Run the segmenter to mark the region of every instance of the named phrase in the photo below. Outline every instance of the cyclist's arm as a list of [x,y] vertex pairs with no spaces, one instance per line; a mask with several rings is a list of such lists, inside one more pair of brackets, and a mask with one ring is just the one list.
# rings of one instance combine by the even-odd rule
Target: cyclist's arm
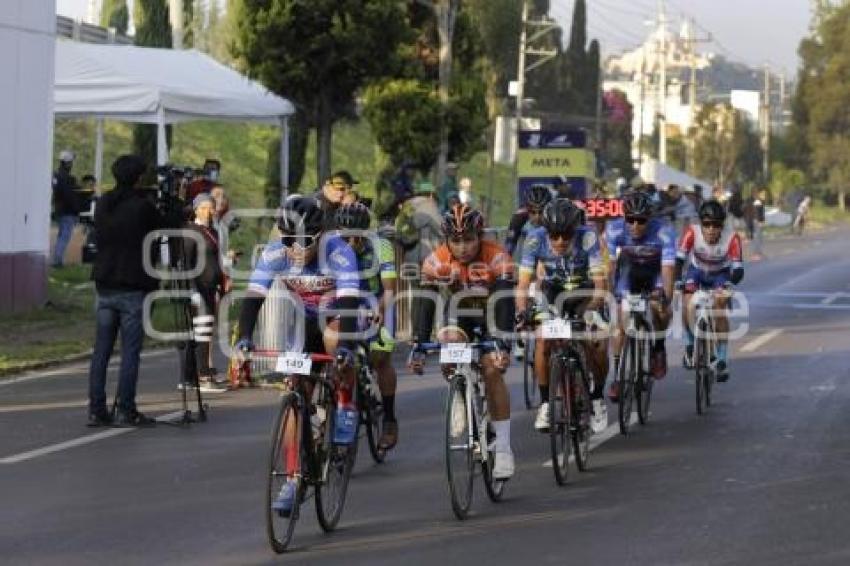
[[430,342],[436,308],[436,304],[430,292],[427,292],[437,288],[440,276],[451,271],[450,267],[442,263],[436,256],[436,252],[432,252],[425,260],[422,267],[421,281],[422,289],[413,296],[411,306],[412,334],[415,342]]
[[676,261],[675,280],[681,280],[684,266],[693,248],[695,240],[694,226],[688,226],[686,230],[685,230],[679,243],[676,255]]
[[731,268],[730,281],[735,285],[739,284],[742,280],[744,276],[742,245],[739,234],[735,234],[732,238],[728,252],[729,257],[732,261]]
[[389,316],[393,307],[398,288],[397,273],[394,252],[392,245],[388,240],[381,238],[379,244],[379,269],[382,291],[379,301],[379,307],[380,317],[384,326],[394,335],[394,328]]
[[250,277],[246,296],[242,303],[239,319],[239,327],[240,339],[251,339],[259,314],[265,298],[274,281],[275,275],[283,271],[285,254],[283,246],[278,242],[274,242],[267,245],[260,257],[256,266]]
[[529,236],[524,243],[520,261],[516,300],[516,312],[523,313],[527,312],[528,302],[528,291],[534,278],[538,261],[539,249],[541,242],[541,234],[534,232]]
[[671,225],[666,225],[661,228],[660,237],[662,244],[662,282],[665,295],[668,300],[673,296],[676,260],[677,259],[676,238],[675,230]]
[[524,226],[528,219],[528,214],[525,209],[521,209],[512,215],[505,241],[505,249],[512,254],[516,246]]
[[353,350],[353,342],[352,337],[358,332],[358,315],[357,311],[360,304],[360,281],[356,256],[350,246],[341,240],[337,240],[334,246],[328,246],[328,265],[336,281],[335,299],[335,306],[340,312],[339,320],[341,338],[338,346]]
[[509,334],[513,332],[515,316],[515,267],[510,255],[506,252],[496,254],[490,264],[491,271],[496,278],[491,288],[496,300],[494,305],[496,326],[498,331]]

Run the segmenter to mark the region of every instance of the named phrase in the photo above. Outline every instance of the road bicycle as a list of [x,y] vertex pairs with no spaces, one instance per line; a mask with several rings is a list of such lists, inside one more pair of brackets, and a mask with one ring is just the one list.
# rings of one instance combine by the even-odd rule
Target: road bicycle
[[654,328],[650,312],[649,293],[627,294],[622,301],[623,308],[629,315],[625,326],[626,336],[617,373],[619,392],[619,405],[618,416],[620,433],[624,435],[629,434],[633,404],[637,402],[638,420],[642,426],[648,422],[650,404],[654,380],[650,372],[650,355],[653,342]]
[[439,351],[441,364],[452,364],[451,373],[447,376],[448,390],[446,401],[446,423],[445,446],[446,470],[452,509],[456,517],[462,520],[468,517],[472,505],[474,479],[479,466],[487,495],[495,503],[503,498],[505,482],[494,478],[492,472],[495,460],[494,434],[487,407],[480,357],[486,351],[499,350],[499,345],[494,341],[483,341],[479,329],[474,332],[475,341],[471,343],[418,343],[411,351],[410,357]]

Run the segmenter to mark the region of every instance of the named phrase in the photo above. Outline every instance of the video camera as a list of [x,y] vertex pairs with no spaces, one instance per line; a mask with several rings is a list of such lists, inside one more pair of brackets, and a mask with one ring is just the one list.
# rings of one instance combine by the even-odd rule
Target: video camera
[[187,166],[177,166],[169,164],[156,167],[157,182],[155,203],[160,213],[164,216],[166,225],[171,228],[176,228],[181,226],[184,220],[184,211],[186,204],[184,200],[185,194],[185,186],[192,180],[194,173],[194,168]]

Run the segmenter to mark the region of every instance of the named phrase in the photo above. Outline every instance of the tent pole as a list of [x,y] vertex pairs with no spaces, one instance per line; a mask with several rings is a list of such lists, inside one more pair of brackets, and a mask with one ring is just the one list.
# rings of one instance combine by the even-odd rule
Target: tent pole
[[[102,176],[103,172],[103,160],[104,138],[104,120],[101,116],[96,119],[96,142],[95,155],[94,174],[97,180],[96,187],[99,187],[103,185],[103,180]],[[98,188],[98,193],[100,192]]]
[[168,161],[168,151],[165,121],[164,114],[164,110],[161,106],[158,111],[157,120],[157,165],[160,166],[165,165]]
[[280,180],[281,196],[280,201],[283,202],[287,195],[289,190],[289,171],[290,167],[289,158],[289,119],[287,115],[281,118],[280,128],[281,127],[280,162]]

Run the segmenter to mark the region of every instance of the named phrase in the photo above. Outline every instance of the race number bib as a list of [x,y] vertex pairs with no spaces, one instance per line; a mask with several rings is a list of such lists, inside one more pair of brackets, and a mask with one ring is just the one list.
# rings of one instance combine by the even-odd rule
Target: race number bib
[[462,343],[449,343],[442,346],[440,350],[440,363],[464,364],[465,363],[472,363],[472,349],[468,344]]
[[276,371],[285,374],[309,375],[311,370],[312,361],[309,354],[294,352],[287,352],[277,358]]
[[542,325],[542,337],[545,339],[572,339],[572,327],[570,323],[560,318],[544,321]]
[[639,297],[628,297],[625,303],[625,307],[627,311],[637,313],[646,313],[646,302],[643,298]]

